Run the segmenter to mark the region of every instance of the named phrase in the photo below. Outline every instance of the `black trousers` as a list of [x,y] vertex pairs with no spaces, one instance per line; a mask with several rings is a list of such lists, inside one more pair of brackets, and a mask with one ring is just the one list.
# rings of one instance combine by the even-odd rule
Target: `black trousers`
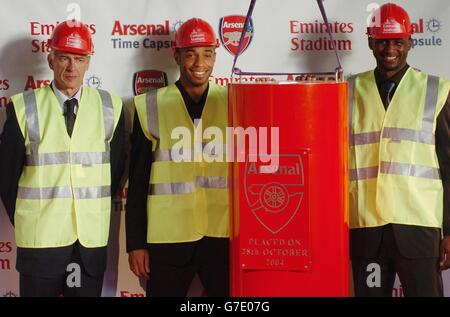
[[425,258],[406,258],[400,253],[392,230],[392,226],[387,225],[384,229],[379,255],[375,258],[368,258],[352,257],[352,264],[355,292],[355,296],[360,297],[391,297],[396,273],[397,273],[402,284],[405,297],[443,297],[443,292],[442,277],[439,268],[439,258],[435,257]]
[[210,297],[225,297],[229,296],[229,238],[219,238],[203,237],[201,240],[193,242],[164,244],[149,244],[150,266],[150,277],[147,283],[147,290],[146,295],[153,297],[186,297],[190,285],[196,273],[197,273],[203,285],[206,295]]
[[20,297],[56,297],[60,296],[71,297],[101,297],[103,278],[103,274],[95,276],[91,276],[86,270],[81,259],[80,252],[80,247],[79,243],[76,243],[73,248],[73,252],[67,272],[63,274],[55,276],[46,276],[24,273],[20,273]]

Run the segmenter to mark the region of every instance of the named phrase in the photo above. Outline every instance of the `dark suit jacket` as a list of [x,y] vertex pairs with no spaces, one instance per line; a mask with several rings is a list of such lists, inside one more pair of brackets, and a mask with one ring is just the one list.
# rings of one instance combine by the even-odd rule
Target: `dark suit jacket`
[[148,250],[149,250],[150,262],[152,265],[157,264],[159,265],[178,266],[180,267],[185,266],[192,260],[198,241],[193,242],[173,243],[157,243],[147,244]]
[[[398,224],[389,224],[392,228],[395,239],[400,252],[403,256],[410,259],[439,257],[439,249],[441,238],[441,229],[435,228]],[[353,229],[350,230],[350,252],[351,258],[375,258],[379,255],[381,243],[385,226],[380,227]]]
[[218,258],[214,259],[219,263],[228,263],[229,245],[229,238],[216,238],[206,236],[197,241],[173,243],[155,243],[147,244],[147,248],[150,256],[150,262],[160,265],[179,266],[179,267],[188,265],[192,261],[194,254],[199,252],[197,248],[201,248],[202,255],[200,256],[209,257],[213,254]]
[[72,263],[72,256],[74,252],[74,248],[79,248],[82,264],[88,275],[93,276],[99,276],[103,274],[106,268],[107,256],[107,247],[93,248],[86,248],[80,245],[78,241],[74,244],[66,247],[50,248],[17,248],[17,254],[16,269],[22,274],[43,277],[54,277],[64,275],[68,264]]

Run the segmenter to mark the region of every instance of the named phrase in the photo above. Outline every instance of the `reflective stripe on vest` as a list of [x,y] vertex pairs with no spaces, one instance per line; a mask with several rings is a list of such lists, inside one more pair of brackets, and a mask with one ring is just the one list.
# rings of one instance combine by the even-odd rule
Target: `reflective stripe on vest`
[[114,129],[114,110],[111,95],[106,91],[99,89],[98,90],[98,91],[102,100],[103,117],[104,121],[105,133],[105,141],[109,141],[112,138]]
[[196,184],[193,182],[164,183],[151,184],[149,190],[149,195],[163,195],[186,194],[192,193],[195,191],[195,187],[202,188],[215,188],[224,189],[228,188],[228,177],[208,176],[196,176]]
[[350,141],[352,145],[361,145],[368,144],[379,143],[380,137],[381,132],[367,132],[369,133],[364,133],[352,134],[351,137]]
[[155,88],[154,90],[150,90],[146,95],[147,118],[147,124],[149,131],[155,138],[159,138],[159,123],[158,119],[157,98],[157,91]]
[[355,90],[354,88],[355,86],[355,79],[357,79],[353,76],[348,79],[348,100],[349,104],[348,109],[349,113],[348,114],[348,120],[349,146],[350,146],[354,145],[353,140],[352,128],[351,124],[352,122],[353,102]]
[[40,166],[56,164],[66,164],[70,163],[75,164],[80,164],[88,166],[95,164],[102,164],[110,162],[110,156],[109,152],[75,152],[71,154],[72,158],[69,161],[69,152],[58,152],[54,153],[33,153],[29,155],[26,155],[26,166]]
[[40,134],[38,121],[37,108],[36,96],[34,91],[28,91],[30,92],[25,92],[23,96],[25,105],[26,117],[26,122],[29,136],[30,144],[30,148],[31,152],[37,152],[37,147],[40,141]]
[[34,188],[24,187],[19,187],[17,197],[23,199],[44,199],[67,198],[72,198],[72,196],[78,199],[87,199],[100,198],[107,197],[111,195],[110,186],[90,187],[82,187],[74,188],[72,193],[72,189],[68,185],[63,187]]
[[[178,162],[183,161],[184,154],[183,148],[170,150],[164,150],[157,148],[154,153],[154,161],[173,161]],[[210,146],[211,144],[207,143],[202,144],[203,149],[202,153],[207,155],[219,157],[226,153],[226,144],[222,144],[218,145]],[[189,156],[188,157],[192,160],[194,160],[194,150],[190,150]],[[218,153],[214,153],[217,148],[219,148]],[[225,161],[225,159],[222,160]]]
[[419,177],[423,178],[436,179],[440,179],[439,169],[415,164],[411,164],[391,162],[386,162],[382,161],[380,167],[380,172],[386,174],[398,175]]
[[358,180],[365,180],[369,179],[376,178],[378,174],[378,166],[373,166],[375,167],[366,167],[362,168],[352,169],[349,172],[351,181]]

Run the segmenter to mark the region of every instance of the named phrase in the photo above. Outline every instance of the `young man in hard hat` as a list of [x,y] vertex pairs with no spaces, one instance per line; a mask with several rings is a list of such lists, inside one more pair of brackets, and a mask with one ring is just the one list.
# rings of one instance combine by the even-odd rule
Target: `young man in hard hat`
[[7,108],[7,118],[1,138],[0,151],[0,194],[15,229],[17,249],[17,260],[16,267],[20,274],[20,296],[100,296],[106,263],[106,246],[108,241],[111,205],[111,197],[118,189],[124,162],[124,123],[121,98],[105,91],[83,86],[83,79],[93,53],[93,43],[88,28],[76,21],[68,21],[60,24],[55,28],[49,41],[48,65],[53,72],[53,81],[49,86],[13,96]]
[[[202,127],[203,131],[210,127],[219,128],[224,136],[227,123],[227,89],[208,81],[215,62],[218,41],[211,26],[201,19],[194,18],[185,22],[175,33],[174,57],[180,71],[180,78],[175,84],[135,97],[136,112],[132,142],[129,176],[129,191],[126,212],[126,233],[130,268],[136,276],[147,279],[147,296],[186,296],[193,277],[197,273],[208,296],[228,296],[229,213],[228,208],[228,168],[225,160],[208,163],[198,155],[213,155],[205,149],[199,151],[194,145],[194,131]],[[177,131],[189,132],[188,147],[181,149],[176,146],[181,143]]]
[[355,296],[391,296],[396,272],[400,278],[405,296],[443,296],[441,270],[449,268],[450,236],[450,142],[450,101],[449,97],[450,81],[424,73],[409,66],[406,61],[411,45],[412,28],[408,14],[403,8],[388,2],[374,12],[372,22],[368,29],[368,43],[377,63],[376,69],[358,74],[349,80],[351,113],[350,161],[350,242],[355,291]]

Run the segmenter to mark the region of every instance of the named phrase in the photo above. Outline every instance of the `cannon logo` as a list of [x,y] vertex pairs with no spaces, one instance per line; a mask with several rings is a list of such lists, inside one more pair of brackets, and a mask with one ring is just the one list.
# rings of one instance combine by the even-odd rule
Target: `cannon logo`
[[133,79],[133,87],[134,95],[139,95],[147,92],[152,89],[157,89],[162,87],[167,86],[167,76],[165,72],[157,70],[143,70],[135,73]]
[[[242,31],[244,27],[246,17],[241,15],[229,15],[221,18],[219,24],[219,36],[222,43],[228,52],[234,56],[236,55]],[[249,24],[249,29],[246,33],[243,41],[243,45],[241,49],[241,54],[247,49],[250,44],[253,37],[254,32],[253,23],[251,18]]]
[[249,207],[259,223],[273,234],[278,233],[288,226],[290,222],[294,219],[301,209],[302,203],[306,198],[305,191],[306,175],[304,171],[306,170],[305,164],[307,159],[307,155],[288,155],[279,155],[279,163],[278,170],[269,173],[263,170],[262,165],[257,162],[250,162],[247,160],[245,167],[245,194]]

